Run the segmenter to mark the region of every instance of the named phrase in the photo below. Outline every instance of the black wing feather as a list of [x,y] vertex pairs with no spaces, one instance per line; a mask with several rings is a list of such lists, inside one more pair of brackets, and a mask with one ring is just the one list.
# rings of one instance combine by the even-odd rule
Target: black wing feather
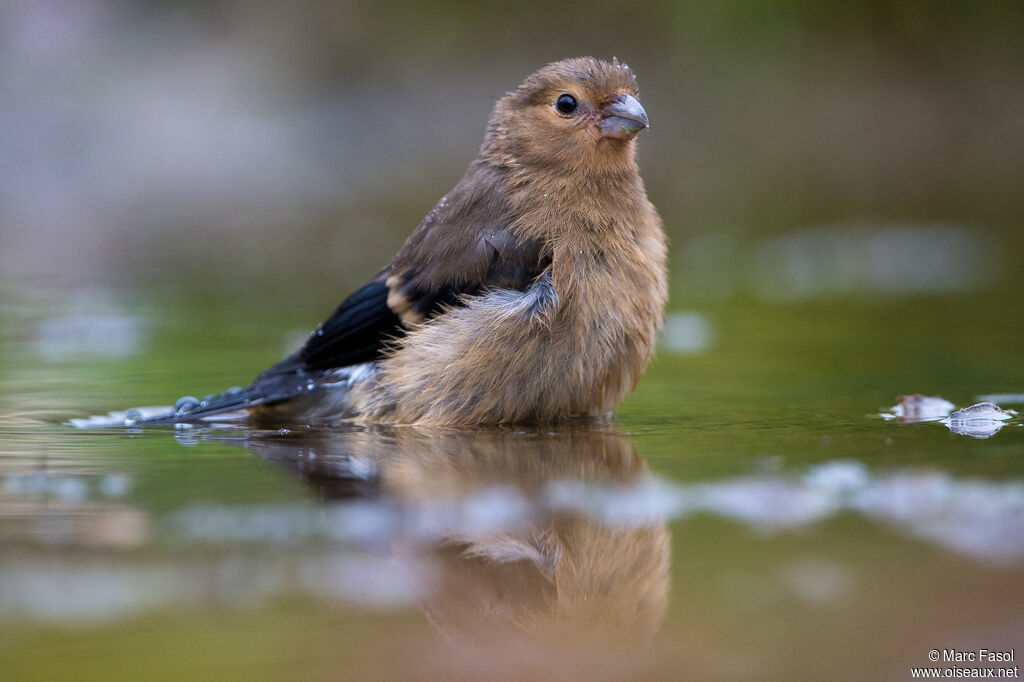
[[387,304],[388,288],[382,281],[372,281],[349,296],[327,320],[320,325],[303,346],[295,354],[263,374],[273,373],[284,365],[289,364],[287,371],[292,371],[297,367],[289,363],[297,360],[297,366],[307,370],[321,370],[368,362],[378,359],[390,340],[405,334],[405,329],[401,320]]
[[387,347],[389,341],[404,334],[405,328],[400,319],[387,305],[388,288],[382,281],[374,280],[350,295],[326,321],[322,323],[299,350],[259,375],[250,386],[209,397],[193,405],[183,398],[187,408],[134,421],[138,424],[162,424],[196,420],[209,415],[274,403],[296,397],[309,390],[307,373],[314,375],[322,371],[376,360]]

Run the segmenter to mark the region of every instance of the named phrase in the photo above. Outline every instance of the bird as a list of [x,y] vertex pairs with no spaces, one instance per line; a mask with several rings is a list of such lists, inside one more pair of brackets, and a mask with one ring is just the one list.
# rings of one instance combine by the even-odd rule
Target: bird
[[146,416],[130,411],[124,420],[133,426],[198,422],[238,413],[258,424],[394,423],[445,426],[553,422],[576,418],[606,418],[634,387],[651,359],[667,298],[667,242],[659,214],[647,196],[636,160],[636,135],[650,126],[633,71],[624,62],[582,57],[548,63],[495,102],[479,152],[455,186],[427,214],[387,265],[339,305],[298,350],[260,374],[251,384],[200,400],[186,396],[165,413]]

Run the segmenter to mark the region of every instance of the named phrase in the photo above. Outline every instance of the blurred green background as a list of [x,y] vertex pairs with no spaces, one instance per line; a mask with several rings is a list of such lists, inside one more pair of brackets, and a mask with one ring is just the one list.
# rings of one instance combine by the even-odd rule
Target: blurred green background
[[[673,307],[763,295],[787,259],[818,259],[825,249],[832,273],[797,299],[988,290],[1011,281],[1020,258],[1024,143],[1024,5],[1018,2],[937,1],[824,3],[804,1],[488,3],[468,2],[136,2],[44,0],[4,4],[0,18],[0,280],[169,291],[176,284],[242,303],[277,305],[299,297],[326,312],[342,294],[381,267],[436,200],[454,184],[478,147],[493,100],[541,65],[571,55],[617,56],[635,68],[653,127],[639,141],[642,172],[672,240]],[[940,224],[955,231],[952,245],[938,255],[938,266],[952,272],[952,283],[893,282],[920,251],[915,241],[870,273],[859,256],[892,226]],[[826,232],[805,254],[769,238],[809,229]],[[782,291],[769,291],[767,298],[793,298],[783,275]],[[833,274],[842,267],[855,271],[840,283]]]

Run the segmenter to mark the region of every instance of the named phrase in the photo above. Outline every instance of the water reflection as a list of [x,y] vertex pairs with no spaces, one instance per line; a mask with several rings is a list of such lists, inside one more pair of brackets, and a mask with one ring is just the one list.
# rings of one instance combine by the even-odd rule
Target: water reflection
[[10,548],[12,543],[30,542],[48,546],[78,545],[88,547],[123,547],[138,546],[149,538],[149,518],[144,512],[119,500],[130,490],[131,478],[122,473],[97,474],[72,467],[67,470],[62,466],[40,470],[23,463],[0,459],[0,539]]
[[[5,469],[0,459],[0,534],[7,548],[0,560],[0,617],[60,622],[117,620],[159,609],[186,609],[214,605],[247,608],[284,596],[304,595],[378,609],[417,605],[448,641],[509,665],[554,666],[569,651],[585,652],[572,660],[625,661],[659,629],[668,605],[670,556],[667,508],[649,494],[659,486],[630,441],[606,427],[580,427],[548,432],[426,430],[387,428],[302,432],[197,429],[147,435],[155,438],[172,437],[189,446],[237,445],[296,473],[320,501],[242,504],[193,500],[161,512],[143,510],[124,503],[136,482],[123,472],[102,473],[47,464]],[[201,451],[191,464],[201,466]]]
[[[154,506],[144,476],[79,452],[65,458],[40,454],[35,439],[8,440],[0,452],[0,620],[91,621],[126,618],[159,609],[262,606],[282,597],[300,596],[371,609],[417,606],[447,639],[502,656],[522,648],[535,659],[568,647],[619,652],[651,639],[666,614],[670,577],[669,520],[683,533],[707,516],[727,520],[763,540],[796,532],[813,539],[816,525],[846,514],[873,521],[878,533],[926,542],[976,562],[1009,568],[1024,563],[1024,479],[985,480],[932,468],[873,468],[850,458],[685,482],[670,482],[651,473],[630,439],[601,424],[545,431],[420,429],[409,427],[294,432],[206,428],[166,432],[90,434],[91,456],[119,441],[143,452],[148,438],[164,447],[172,439],[196,449],[171,448],[186,456],[174,465],[194,482],[207,477],[217,486],[203,495],[184,490]],[[314,494],[239,502],[233,492],[248,485],[259,461],[242,456],[236,476],[210,473],[208,452],[234,445],[291,471]],[[841,594],[852,578],[843,562],[798,563],[781,578],[800,597],[818,604]],[[275,475],[273,489],[289,488]]]
[[563,647],[570,643],[630,648],[655,633],[666,611],[669,586],[669,535],[663,513],[639,518],[625,509],[598,517],[566,501],[593,499],[606,492],[627,493],[650,484],[651,477],[631,442],[608,430],[584,428],[545,433],[498,430],[424,430],[405,427],[312,434],[296,439],[293,435],[247,438],[242,445],[297,472],[326,501],[342,501],[329,517],[372,554],[399,566],[420,591],[421,602],[431,622],[451,639],[504,648],[540,644]]

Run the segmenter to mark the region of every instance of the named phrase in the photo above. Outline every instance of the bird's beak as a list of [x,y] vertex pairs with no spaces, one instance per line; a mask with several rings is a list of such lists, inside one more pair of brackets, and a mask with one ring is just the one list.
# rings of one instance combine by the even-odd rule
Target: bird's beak
[[624,94],[616,97],[600,110],[601,119],[598,125],[601,137],[608,137],[628,140],[649,125],[648,119],[645,111],[637,99],[630,95]]

